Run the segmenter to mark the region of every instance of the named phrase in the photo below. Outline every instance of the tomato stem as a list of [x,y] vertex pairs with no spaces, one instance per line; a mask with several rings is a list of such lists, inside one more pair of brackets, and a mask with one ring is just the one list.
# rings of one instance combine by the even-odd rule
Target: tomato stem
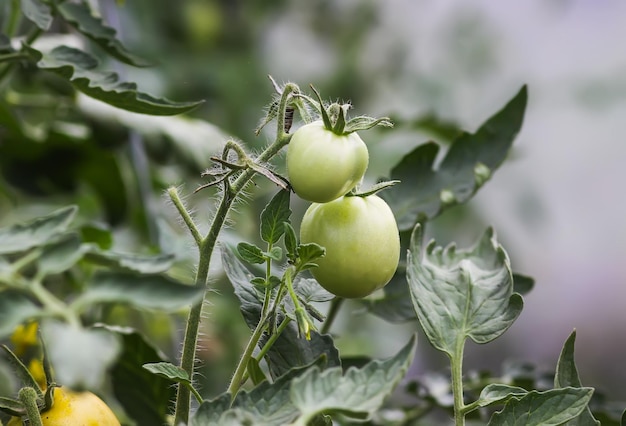
[[466,407],[464,403],[463,381],[462,372],[464,345],[465,340],[464,337],[458,337],[454,352],[450,357],[452,382],[454,402],[454,410],[455,426],[465,426],[465,419]]
[[336,317],[339,310],[345,299],[339,297],[335,297],[331,302],[330,306],[329,311],[320,331],[320,334],[326,334],[329,332],[330,328]]
[[29,421],[30,426],[43,426],[42,420],[40,415],[39,410],[37,403],[38,396],[36,390],[30,387],[25,387],[19,390],[18,396],[20,400],[24,405]]
[[[238,177],[232,182],[228,179],[224,179],[224,189],[220,203],[211,223],[209,231],[204,238],[194,237],[199,244],[199,262],[195,280],[195,286],[206,286],[207,282],[211,257],[221,230],[234,200],[257,172],[252,167],[241,171]],[[195,305],[189,310],[183,344],[180,366],[193,379],[195,358],[198,336],[199,325],[202,315],[203,301]],[[246,370],[247,363],[266,326],[266,318],[261,318],[246,347],[229,388],[233,399],[240,386],[241,380]],[[174,424],[187,424],[189,419],[190,403],[190,389],[185,386],[178,386],[175,408]],[[268,161],[290,142],[291,135],[285,134],[284,129],[277,133],[276,140],[263,151],[256,160],[261,163]],[[284,120],[286,107],[293,92],[298,92],[298,87],[293,84],[286,84],[282,94],[278,116],[279,130]],[[226,145],[223,154],[227,154],[228,150],[240,148],[235,142],[229,141]],[[191,219],[182,202],[176,208],[182,207],[186,213],[182,215],[184,221],[186,215]]]
[[199,248],[202,243],[202,236],[199,231],[193,219],[189,213],[179,195],[176,187],[170,187],[167,192],[171,200],[190,232],[196,243]]

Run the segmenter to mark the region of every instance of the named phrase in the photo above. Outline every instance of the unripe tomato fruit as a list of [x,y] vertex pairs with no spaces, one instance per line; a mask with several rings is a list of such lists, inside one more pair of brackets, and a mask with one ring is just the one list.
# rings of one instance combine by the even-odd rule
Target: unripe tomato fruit
[[[120,423],[112,411],[101,399],[91,392],[74,392],[62,387],[54,389],[54,402],[50,410],[41,413],[42,422],[44,426],[120,426]],[[15,426],[22,425],[22,419],[15,417],[8,422],[8,426]]]
[[387,203],[375,194],[365,197],[352,196],[342,197],[326,204],[312,204],[306,212],[301,223],[300,236],[302,243],[316,243],[326,248],[326,256],[315,261],[319,266],[310,270],[322,287],[335,295],[346,298],[362,298],[383,287],[389,282],[396,270],[399,261],[400,249],[399,231],[393,214]]
[[325,128],[322,121],[315,121],[301,127],[294,133],[288,146],[286,161],[288,178],[295,193],[301,198],[311,202],[326,203],[346,194],[360,182],[368,166],[369,156],[367,147],[357,133],[352,133],[345,135],[338,135]]

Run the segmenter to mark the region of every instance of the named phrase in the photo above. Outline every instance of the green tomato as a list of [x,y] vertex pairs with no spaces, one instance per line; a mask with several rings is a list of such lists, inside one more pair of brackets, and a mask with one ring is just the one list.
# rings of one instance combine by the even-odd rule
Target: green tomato
[[321,286],[335,295],[346,298],[362,298],[383,287],[390,281],[398,266],[400,251],[399,231],[393,214],[387,203],[375,194],[365,197],[352,196],[342,197],[326,204],[312,204],[306,212],[301,223],[300,236],[302,243],[316,243],[326,248],[326,256],[315,261],[319,266],[310,270]]
[[338,135],[325,128],[322,121],[316,121],[301,127],[294,133],[288,146],[286,161],[288,178],[294,191],[299,197],[312,202],[323,203],[331,201],[344,195],[354,188],[361,180],[368,166],[369,156],[366,145],[356,133]]

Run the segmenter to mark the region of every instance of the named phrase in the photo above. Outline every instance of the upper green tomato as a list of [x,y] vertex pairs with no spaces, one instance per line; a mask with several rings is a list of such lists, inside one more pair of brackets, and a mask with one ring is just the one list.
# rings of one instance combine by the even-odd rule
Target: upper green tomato
[[311,270],[314,277],[328,291],[338,296],[346,298],[358,298],[366,296],[383,287],[389,282],[397,268],[400,252],[400,244],[398,228],[393,214],[387,203],[374,194],[366,197],[351,196],[343,197],[325,204],[312,204],[303,217],[300,233],[302,243],[316,243],[326,248],[326,256],[315,261],[319,266]]
[[360,182],[368,166],[369,155],[366,145],[356,133],[338,135],[325,128],[322,121],[315,121],[300,128],[294,133],[288,146],[286,161],[288,177],[292,187],[299,197],[312,202],[325,203],[341,197],[350,191]]

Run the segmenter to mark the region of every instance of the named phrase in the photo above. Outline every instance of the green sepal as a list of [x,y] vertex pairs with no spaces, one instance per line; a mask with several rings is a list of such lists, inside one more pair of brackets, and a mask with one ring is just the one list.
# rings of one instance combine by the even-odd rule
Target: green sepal
[[30,387],[36,390],[37,394],[39,398],[43,398],[44,395],[42,390],[39,386],[35,379],[28,369],[23,363],[6,345],[2,345],[2,347],[6,353],[7,356],[5,357],[18,377],[23,387]]

